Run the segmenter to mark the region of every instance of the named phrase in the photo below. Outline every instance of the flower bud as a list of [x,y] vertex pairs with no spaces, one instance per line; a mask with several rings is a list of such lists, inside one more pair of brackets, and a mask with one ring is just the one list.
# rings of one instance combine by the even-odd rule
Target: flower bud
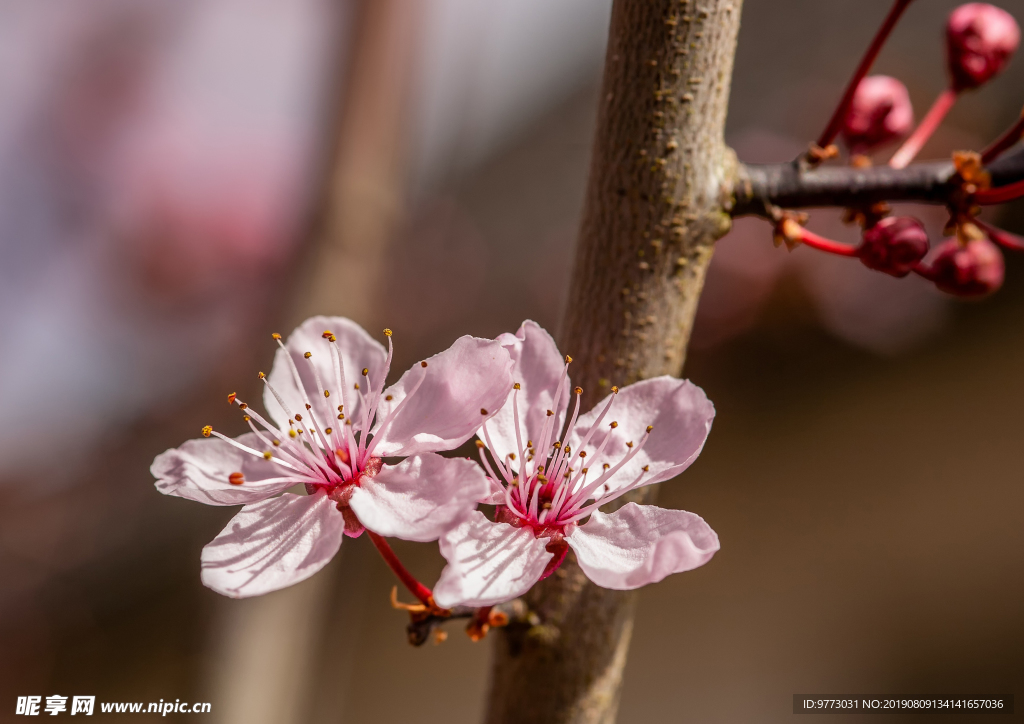
[[1001,71],[1019,44],[1020,34],[1018,24],[1010,14],[1000,8],[984,3],[968,3],[955,9],[947,21],[947,59],[955,92],[979,87]]
[[993,243],[986,238],[972,240],[964,244],[955,239],[947,241],[938,247],[937,254],[930,267],[929,277],[939,289],[951,294],[967,297],[980,297],[993,293],[1001,287],[1004,279],[1004,260],[1001,252]]
[[862,263],[869,268],[887,273],[896,277],[904,277],[922,260],[929,250],[929,240],[923,224],[914,217],[886,217],[863,232],[862,242],[857,251]]
[[840,131],[846,144],[853,153],[862,153],[904,136],[913,128],[913,112],[907,89],[899,80],[882,75],[864,77],[858,85]]

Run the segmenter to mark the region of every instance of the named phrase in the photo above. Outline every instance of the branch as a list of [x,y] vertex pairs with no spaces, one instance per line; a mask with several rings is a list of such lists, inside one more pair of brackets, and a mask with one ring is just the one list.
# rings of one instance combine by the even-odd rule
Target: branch
[[[894,169],[887,166],[860,168],[845,166],[821,166],[814,169],[800,159],[792,162],[762,165],[741,165],[731,187],[733,202],[730,212],[733,216],[756,215],[772,218],[771,208],[842,207],[865,206],[882,201],[894,202],[905,201],[945,204],[955,200],[960,191],[952,162],[930,162],[913,164],[903,169]],[[1004,186],[1024,179],[1024,149],[1000,158],[987,167],[994,187]]]

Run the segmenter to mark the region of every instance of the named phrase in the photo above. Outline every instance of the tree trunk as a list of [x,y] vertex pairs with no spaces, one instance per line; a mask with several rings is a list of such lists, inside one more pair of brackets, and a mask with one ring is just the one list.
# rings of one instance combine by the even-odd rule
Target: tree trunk
[[[724,208],[736,168],[735,156],[724,146],[724,128],[742,0],[614,0],[596,137],[569,299],[560,340],[561,351],[574,356],[573,381],[584,388],[584,410],[601,398],[613,384],[623,385],[660,374],[680,375],[699,297],[714,241],[730,229],[730,217]],[[490,724],[593,724],[614,722],[631,633],[636,594],[601,589],[588,581],[570,555],[560,569],[526,596],[533,623],[509,626],[498,638],[487,717]],[[631,499],[653,499],[654,488],[643,488]]]

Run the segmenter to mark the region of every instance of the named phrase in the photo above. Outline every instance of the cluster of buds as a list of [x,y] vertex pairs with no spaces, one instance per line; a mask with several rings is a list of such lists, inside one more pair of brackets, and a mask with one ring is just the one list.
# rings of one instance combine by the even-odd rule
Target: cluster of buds
[[[1024,117],[983,153],[956,152],[954,159],[962,197],[950,206],[953,218],[947,231],[954,236],[931,249],[925,227],[916,217],[890,215],[886,204],[847,210],[847,220],[857,220],[863,228],[859,245],[845,244],[820,237],[801,226],[805,217],[787,211],[776,216],[776,239],[791,248],[801,244],[833,254],[858,258],[867,268],[902,278],[913,272],[933,282],[939,290],[962,297],[982,297],[995,291],[1003,284],[1005,265],[999,246],[1022,250],[1024,241],[977,220],[978,204],[1001,203],[1024,195],[1024,182],[993,189],[985,165],[1024,136]],[[850,152],[850,164],[861,167],[872,164],[867,154],[909,135],[887,164],[894,169],[904,168],[918,153],[962,92],[980,87],[1003,70],[1021,40],[1017,21],[1006,11],[985,3],[969,3],[956,8],[948,18],[945,38],[950,83],[916,127],[907,88],[898,80],[888,76],[867,74],[884,41],[911,0],[897,0],[869,48],[825,132],[809,152],[807,160],[814,165],[836,154],[833,139],[840,135]]]

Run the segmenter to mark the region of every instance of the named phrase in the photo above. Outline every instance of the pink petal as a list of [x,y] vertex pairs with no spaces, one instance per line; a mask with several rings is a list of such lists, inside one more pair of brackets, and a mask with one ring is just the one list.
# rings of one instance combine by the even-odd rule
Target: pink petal
[[[426,369],[417,363],[386,391],[378,416],[377,427],[383,435],[374,450],[376,456],[408,456],[416,453],[449,450],[459,446],[474,434],[482,421],[495,413],[505,401],[512,386],[511,369],[512,364],[508,354],[497,341],[464,336],[443,352],[428,359]],[[381,424],[383,419],[402,402],[422,377],[423,381],[386,427]]]
[[[513,380],[521,385],[517,400],[521,438],[523,446],[532,436],[538,436],[547,418],[547,409],[556,412],[555,431],[561,431],[570,397],[571,386],[567,379],[557,402],[554,396],[564,365],[564,360],[550,334],[533,321],[526,320],[516,334],[502,334],[497,339],[509,353],[513,361]],[[502,461],[510,453],[518,454],[513,413],[513,403],[511,393],[502,408],[487,424],[487,430],[494,448],[491,452]],[[479,437],[484,439],[481,431]]]
[[[152,475],[157,478],[156,487],[161,493],[180,497],[211,505],[233,505],[253,503],[272,496],[302,481],[290,470],[270,461],[249,454],[216,437],[189,440],[177,448],[167,450],[156,457],[150,468]],[[254,433],[247,433],[236,439],[242,444],[260,451],[266,447]],[[237,471],[243,473],[244,481],[240,486],[229,483],[229,476]]]
[[233,598],[241,598],[264,594],[299,582],[313,575],[327,564],[339,549],[343,537],[344,521],[335,504],[322,491],[312,496],[302,496],[286,493],[279,497],[246,506],[234,517],[220,534],[203,549],[201,559],[203,583],[214,591]]
[[379,535],[423,542],[436,540],[439,536],[457,526],[475,509],[477,501],[489,491],[487,479],[479,465],[463,458],[447,459],[432,452],[408,458],[396,466],[385,465],[375,477],[362,479],[360,486],[354,490],[349,504],[362,524]]
[[628,590],[659,581],[671,574],[694,569],[708,562],[720,546],[717,535],[701,517],[689,512],[629,503],[611,514],[595,512],[587,523],[575,529],[566,539],[576,554],[577,560],[585,574],[595,583],[606,588]]
[[[616,395],[610,410],[588,446],[587,450],[594,451],[609,434],[612,438],[600,459],[587,458],[588,467],[595,469],[598,464],[608,463],[614,466],[629,452],[627,441],[638,443],[649,425],[653,425],[653,430],[643,449],[609,479],[607,487],[612,490],[624,488],[633,482],[647,465],[649,470],[640,481],[643,486],[671,479],[684,471],[699,456],[711,427],[716,412],[702,389],[687,381],[663,375],[627,386]],[[568,443],[576,450],[607,402],[607,396],[589,412],[580,416]],[[618,421],[616,429],[608,428],[611,421]]]
[[[292,414],[298,413],[306,416],[305,399],[309,399],[317,419],[324,428],[336,419],[338,404],[344,404],[346,416],[352,419],[359,405],[359,394],[354,388],[355,383],[365,388],[367,380],[362,377],[361,370],[368,367],[369,386],[373,387],[382,383],[386,353],[386,349],[357,324],[343,317],[314,316],[306,320],[290,334],[285,344],[299,374],[306,397],[300,391],[295,382],[294,373],[284,350],[278,349],[268,379],[269,383],[281,396]],[[287,430],[289,418],[268,387],[264,392],[264,404],[270,416],[283,429]],[[327,329],[336,335],[344,364],[346,390],[338,391],[337,368],[331,348],[332,344],[322,336]],[[326,399],[317,386],[309,362],[316,366],[321,382],[332,395]],[[307,351],[313,353],[308,361],[304,356]]]
[[434,589],[434,598],[438,605],[448,608],[458,605],[478,607],[492,605],[510,600],[525,593],[538,581],[552,555],[545,549],[549,539],[535,537],[531,528],[516,528],[505,523],[492,523],[480,511],[475,511],[460,526],[440,537],[440,551],[448,562]]

